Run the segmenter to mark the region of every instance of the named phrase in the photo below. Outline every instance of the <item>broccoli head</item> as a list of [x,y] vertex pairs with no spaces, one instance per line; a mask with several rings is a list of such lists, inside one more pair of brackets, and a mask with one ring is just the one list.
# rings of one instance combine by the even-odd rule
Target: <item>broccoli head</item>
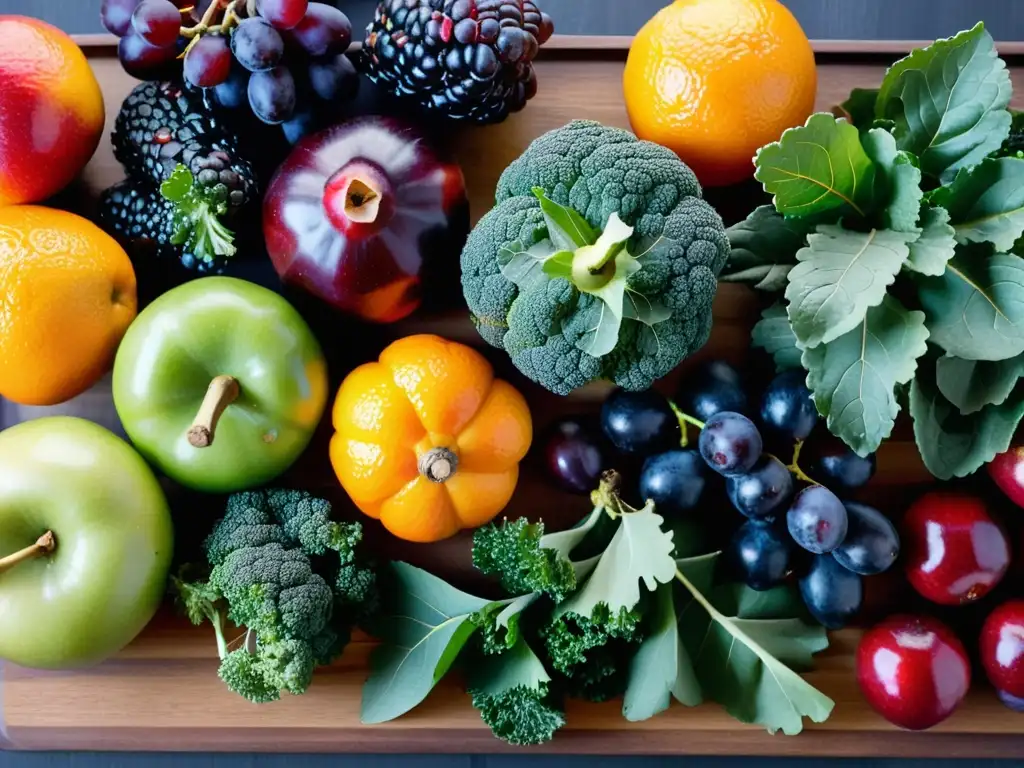
[[[594,379],[608,379],[629,390],[644,390],[704,344],[710,334],[712,301],[730,248],[722,219],[704,199],[695,175],[672,151],[623,131],[579,119],[537,138],[503,173],[497,186],[496,205],[473,230],[462,254],[462,289],[479,333],[489,343],[505,350],[522,373],[550,390],[564,395]],[[552,229],[578,233],[574,244]],[[605,238],[612,230],[626,232],[625,244],[617,237]],[[578,214],[584,226],[570,226]]]
[[473,564],[485,574],[500,577],[502,585],[510,595],[520,595],[532,592],[543,592],[556,602],[561,602],[576,589],[576,579],[572,564],[555,550],[540,547],[540,541],[544,533],[543,523],[531,523],[523,517],[514,521],[504,521],[499,525],[489,524],[477,530],[473,536]]

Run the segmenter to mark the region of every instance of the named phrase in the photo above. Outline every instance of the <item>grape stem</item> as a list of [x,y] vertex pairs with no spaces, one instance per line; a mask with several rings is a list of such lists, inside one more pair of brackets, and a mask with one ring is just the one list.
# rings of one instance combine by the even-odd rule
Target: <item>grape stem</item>
[[[217,13],[222,6],[222,0],[214,0],[206,10],[200,22],[192,27],[182,27],[179,34],[190,41],[180,58],[184,57],[188,52],[204,34],[225,34],[240,21],[236,11],[241,0],[231,0],[224,8],[224,13],[219,24],[215,24]],[[248,10],[249,15],[253,15],[253,10]]]
[[799,465],[799,458],[804,444],[804,440],[797,440],[794,446],[792,460],[786,467],[798,480],[813,485],[821,485],[805,473]]
[[673,401],[669,400],[669,405],[678,420],[681,431],[680,445],[683,449],[689,446],[688,430],[688,426],[692,425],[700,430],[704,429],[705,423],[683,412]]

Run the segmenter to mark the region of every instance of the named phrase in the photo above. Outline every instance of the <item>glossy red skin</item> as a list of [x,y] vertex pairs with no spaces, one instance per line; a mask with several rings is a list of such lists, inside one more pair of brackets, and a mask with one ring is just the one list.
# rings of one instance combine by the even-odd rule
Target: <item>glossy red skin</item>
[[872,708],[893,724],[908,730],[926,730],[948,718],[961,703],[970,687],[971,673],[969,659],[962,643],[946,625],[931,617],[898,615],[887,619],[864,634],[857,649],[856,662],[856,676],[862,693]]
[[991,478],[1007,497],[1019,507],[1024,508],[1024,445],[1012,446],[1008,451],[996,456],[987,466],[987,470]]
[[1024,698],[1024,600],[1013,600],[1002,604],[992,611],[984,623],[980,638],[979,651],[983,667],[989,680],[996,689],[1010,694],[1018,698]]
[[[464,179],[459,165],[442,161],[411,126],[391,118],[365,117],[343,123],[302,140],[274,175],[264,199],[264,235],[273,265],[283,281],[300,287],[341,310],[372,322],[387,323],[403,319],[418,308],[422,299],[422,276],[432,260],[448,263],[441,267],[449,277],[458,275],[461,246],[467,233],[458,229],[467,204]],[[376,224],[339,227],[337,217],[326,214],[331,198],[351,170],[370,167],[385,178],[390,197],[380,207],[383,214]],[[450,233],[451,248],[424,248],[427,231]]]
[[992,518],[984,502],[979,498],[965,493],[931,492],[919,498],[908,510],[902,522],[901,533],[905,571],[909,582],[920,595],[936,603],[944,605],[959,605],[972,602],[986,595],[1003,578],[1010,564],[1010,547],[1005,532]]

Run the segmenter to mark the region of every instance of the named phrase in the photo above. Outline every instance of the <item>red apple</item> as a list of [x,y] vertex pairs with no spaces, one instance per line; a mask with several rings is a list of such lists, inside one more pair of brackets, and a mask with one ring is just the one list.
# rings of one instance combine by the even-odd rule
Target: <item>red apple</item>
[[958,605],[975,601],[988,593],[1005,575],[1010,563],[1010,546],[1003,528],[992,518],[984,501],[978,497],[964,493],[938,491],[922,495],[907,511],[902,524],[905,570],[909,581],[918,593],[937,604]]
[[997,607],[986,619],[980,636],[980,651],[981,661],[988,678],[1005,704],[1018,711],[1024,711],[1024,600],[1011,600]]
[[1005,452],[998,455],[987,465],[988,473],[996,484],[1010,500],[1020,507],[1024,508],[1024,445],[1015,445]]
[[858,647],[856,659],[856,675],[863,695],[872,708],[893,724],[909,730],[928,729],[949,717],[962,701],[970,687],[971,671],[967,654],[961,642],[946,625],[930,617],[898,615],[888,619],[864,633]]

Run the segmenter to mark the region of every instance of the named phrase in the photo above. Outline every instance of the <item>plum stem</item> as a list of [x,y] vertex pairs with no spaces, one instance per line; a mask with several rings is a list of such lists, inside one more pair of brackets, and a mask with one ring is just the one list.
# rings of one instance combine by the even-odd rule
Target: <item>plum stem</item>
[[445,447],[434,447],[418,458],[418,470],[428,481],[436,483],[444,483],[457,472],[458,458],[454,452]]
[[53,552],[56,547],[56,539],[53,531],[47,531],[33,544],[21,550],[0,559],[0,575],[21,563]]
[[197,414],[187,433],[188,442],[195,448],[207,448],[213,443],[217,424],[227,407],[237,400],[240,394],[240,386],[234,377],[226,375],[219,375],[212,380]]

